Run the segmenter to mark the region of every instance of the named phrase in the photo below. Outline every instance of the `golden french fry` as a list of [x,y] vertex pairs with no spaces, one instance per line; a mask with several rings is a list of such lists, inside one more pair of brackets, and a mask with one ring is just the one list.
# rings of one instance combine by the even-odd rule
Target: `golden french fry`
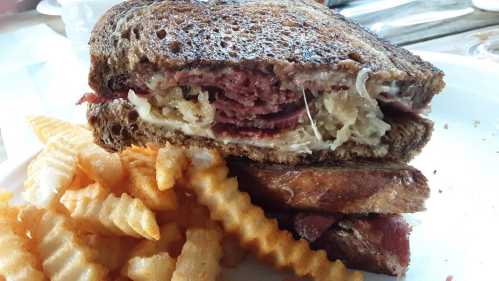
[[83,188],[93,183],[94,181],[84,172],[80,166],[81,165],[77,165],[75,172],[75,175],[70,185],[69,189],[78,189]]
[[47,143],[50,139],[55,137],[62,138],[75,150],[79,151],[78,159],[83,170],[93,179],[103,184],[108,187],[115,188],[120,184],[124,176],[124,171],[118,155],[109,152],[100,147],[93,142],[93,136],[91,131],[83,126],[69,123],[58,119],[41,116],[30,116],[28,121],[39,138],[42,142]]
[[88,246],[93,249],[97,252],[96,259],[97,263],[104,265],[108,270],[113,271],[118,269],[127,261],[129,254],[129,249],[135,246],[136,240],[124,237],[115,237],[105,236],[94,234],[88,234],[84,236],[83,235],[83,239]]
[[30,206],[23,208],[19,216],[20,220],[29,228],[38,253],[42,261],[42,265],[45,272],[52,281],[71,281],[75,280],[88,281],[102,281],[107,273],[107,270],[102,266],[94,262],[95,258],[95,253],[83,243],[65,216],[58,214],[51,210],[42,210]]
[[[11,206],[9,200],[5,200],[7,201],[1,201],[0,204],[0,221],[6,222],[9,223],[9,227],[18,235],[23,236],[26,232],[26,230],[22,224],[18,223],[17,218],[19,212],[19,208],[15,206]],[[24,242],[28,242],[30,241],[26,241]]]
[[[130,197],[128,194],[124,193],[117,197],[98,184],[94,184],[84,189],[78,190],[69,190],[64,193],[60,200],[64,207],[69,211],[70,215],[81,228],[94,233],[103,234],[128,235],[134,237],[158,240],[160,235],[158,225],[156,221],[154,213],[150,210],[138,199]],[[97,194],[100,196],[90,196],[87,194]]]
[[[160,238],[158,241],[144,240],[140,241],[131,251],[129,257],[132,258],[138,257],[142,258],[151,257],[159,254],[163,252],[167,252],[171,256],[178,256],[181,247],[184,241],[183,237],[175,223],[169,223],[160,227]],[[126,264],[122,269],[122,273],[132,278],[127,272],[131,272],[129,268],[130,264]],[[135,269],[131,270],[135,272]]]
[[40,268],[41,268],[40,264],[35,255],[29,251],[28,240],[25,234],[25,229],[16,219],[17,213],[17,209],[8,206],[5,202],[0,202],[0,275],[11,281],[30,281],[47,280]]
[[177,197],[177,209],[173,211],[165,211],[157,213],[158,220],[160,224],[174,222],[182,228],[186,229],[190,227],[208,227],[213,225],[215,223],[210,218],[209,214],[209,210],[204,206],[200,204],[196,201],[195,195],[189,194],[185,192],[181,189],[176,189]]
[[39,208],[48,208],[57,200],[61,193],[65,191],[70,186],[76,171],[77,160],[76,157],[77,151],[69,144],[64,139],[59,137],[51,140],[40,154],[32,161],[28,167],[27,179],[24,184],[26,188],[23,194],[24,199]]
[[83,188],[75,190],[69,190],[65,192],[65,193],[68,198],[86,198],[90,199],[103,200],[110,194],[110,190],[102,186],[101,184],[97,183],[92,183]]
[[125,172],[118,154],[116,153],[110,153],[97,145],[93,143],[86,143],[79,146],[78,157],[79,164],[84,172],[92,179],[109,188],[116,188],[120,186],[124,178]]
[[156,161],[156,178],[159,190],[166,190],[172,188],[177,180],[181,179],[184,171],[188,165],[188,160],[185,154],[185,150],[180,147],[173,146],[168,143],[166,145],[158,150]]
[[330,262],[324,251],[312,251],[306,241],[302,240],[296,241],[288,231],[279,230],[276,220],[270,220],[266,218],[261,208],[252,205],[249,195],[238,190],[238,184],[235,178],[227,178],[228,170],[226,166],[213,161],[213,165],[207,164],[209,161],[203,161],[201,166],[191,168],[189,172],[190,177],[189,186],[197,195],[198,200],[210,209],[211,217],[222,223],[227,232],[237,234],[244,245],[254,245],[258,256],[269,258],[276,267],[290,267],[299,276],[309,276],[318,281],[335,280],[347,281],[364,280],[361,272],[349,272],[340,261]]
[[140,241],[132,250],[129,255],[132,257],[140,256],[138,257],[146,257],[151,256],[157,254],[161,252],[167,252],[174,255],[174,249],[177,243],[182,242],[183,238],[180,231],[174,222],[160,226],[160,238],[158,241],[144,240]]
[[194,280],[215,281],[220,269],[219,261],[222,255],[222,251],[221,244],[222,234],[220,230],[216,228],[207,229],[197,228],[187,230],[186,239],[186,242],[183,247],[180,255],[177,259],[176,267],[171,280],[174,281],[187,281]]
[[30,116],[26,119],[31,126],[37,136],[42,143],[47,143],[50,138],[57,136],[61,136],[67,141],[71,143],[75,142],[79,143],[86,142],[93,142],[93,137],[91,131],[81,126],[72,124],[68,122],[57,119],[44,116]]
[[176,208],[176,196],[174,190],[159,190],[156,180],[156,161],[157,151],[150,148],[143,148],[134,146],[122,152],[122,157],[129,173],[130,181],[129,190],[131,195],[142,200],[147,207],[153,210],[172,210]]
[[247,251],[240,246],[239,241],[236,236],[229,235],[225,235],[222,242],[223,255],[221,261],[221,265],[225,267],[234,268],[236,267],[243,261],[247,254]]
[[128,269],[123,273],[134,281],[161,281],[170,280],[173,272],[175,269],[175,261],[167,252],[162,252],[149,257],[135,257],[129,260],[126,267]]

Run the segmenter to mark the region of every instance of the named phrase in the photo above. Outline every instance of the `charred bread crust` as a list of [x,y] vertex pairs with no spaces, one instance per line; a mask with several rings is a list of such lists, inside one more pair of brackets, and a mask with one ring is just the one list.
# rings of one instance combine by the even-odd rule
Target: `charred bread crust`
[[363,270],[401,277],[407,270],[410,260],[410,243],[409,238],[412,227],[399,215],[358,215],[326,214],[318,212],[289,211],[281,212],[266,211],[266,215],[277,220],[280,228],[290,231],[295,238],[309,241],[312,249],[325,251],[331,260],[340,259],[350,268]]
[[268,70],[294,68],[297,72],[309,69],[338,70],[355,74],[364,67],[371,70],[370,78],[386,81],[401,81],[404,89],[420,89],[422,99],[430,99],[444,87],[443,72],[406,50],[381,39],[323,5],[307,0],[221,0],[199,1],[182,0],[174,1],[135,0],[124,2],[113,7],[96,24],[89,43],[92,65],[89,77],[90,86],[100,95],[111,95],[113,81],[128,75],[136,75],[138,80],[145,73],[166,69],[179,69],[205,65],[218,66],[235,66]]
[[405,164],[399,163],[331,163],[316,165],[297,166],[266,164],[238,159],[228,159],[228,165],[232,175],[237,177],[241,189],[249,193],[254,201],[267,208],[280,211],[289,210],[316,211],[326,213],[359,214],[364,213],[390,214],[418,212],[424,210],[424,203],[430,193],[426,177],[418,170]]
[[172,131],[166,128],[145,122],[141,119],[131,103],[124,99],[119,98],[103,104],[89,104],[87,112],[88,121],[92,128],[96,142],[106,149],[113,151],[119,151],[132,144],[143,145],[150,143],[163,144],[167,142],[180,145],[191,145],[216,148],[226,156],[241,156],[260,162],[267,162],[289,164],[300,164],[315,163],[327,161],[359,161],[368,160],[406,162],[410,161],[424,146],[430,138],[433,126],[431,121],[410,113],[397,112],[386,114],[385,119],[393,128],[381,139],[382,143],[388,145],[388,153],[381,157],[370,146],[356,144],[352,142],[347,142],[333,151],[329,150],[314,151],[310,154],[305,153],[285,152],[272,148],[263,148],[245,144],[223,143],[215,140],[202,137],[188,136],[178,131]]
[[[371,225],[364,222],[370,218],[348,218],[341,221],[332,228],[323,234],[321,238],[312,244],[312,248],[323,249],[327,252],[329,258],[333,260],[340,259],[350,268],[358,269],[395,276],[401,276],[407,271],[410,260],[409,243],[409,233],[406,235],[395,234],[404,228],[411,228],[400,215],[395,215],[388,225],[384,225],[380,226],[376,229],[371,228]],[[399,244],[403,245],[402,252],[392,251],[382,246],[387,238],[395,239]],[[374,221],[378,218],[382,218],[382,216],[375,216]]]

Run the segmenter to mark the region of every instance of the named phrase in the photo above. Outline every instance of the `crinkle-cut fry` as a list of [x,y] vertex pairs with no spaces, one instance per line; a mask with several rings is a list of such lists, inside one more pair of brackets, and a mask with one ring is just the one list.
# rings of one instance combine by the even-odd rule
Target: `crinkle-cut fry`
[[210,220],[209,210],[204,206],[197,202],[195,195],[187,193],[185,189],[179,188],[176,191],[177,195],[177,199],[178,205],[176,210],[172,211],[165,211],[157,213],[157,217],[160,224],[175,222],[179,226],[184,229],[195,227],[200,227],[200,228],[212,226],[218,223]]
[[30,116],[26,118],[28,122],[39,139],[39,140],[46,144],[50,138],[56,136],[62,136],[69,142],[74,143],[93,142],[93,137],[91,131],[81,126],[73,124],[69,122],[63,121],[59,119],[43,116]]
[[75,174],[77,163],[76,155],[77,151],[61,137],[51,139],[51,140],[40,154],[32,161],[28,167],[27,178],[24,184],[26,188],[23,194],[24,199],[39,208],[49,208],[70,185]]
[[26,230],[22,224],[18,223],[17,218],[19,212],[19,208],[15,206],[11,206],[9,200],[5,200],[7,201],[1,201],[0,204],[0,221],[8,222],[15,233],[19,235],[24,235],[26,232]]
[[82,237],[86,244],[97,252],[96,259],[98,263],[103,265],[111,271],[119,269],[127,260],[129,256],[129,252],[130,248],[134,247],[137,242],[133,239],[125,237],[106,236],[95,234],[87,234]]
[[183,247],[180,255],[177,259],[176,269],[173,274],[171,281],[187,281],[194,280],[215,281],[220,271],[219,261],[222,255],[221,241],[222,237],[222,231],[215,227],[210,229],[194,228],[187,230],[186,237],[186,242]]
[[21,212],[19,217],[23,223],[29,227],[38,254],[41,260],[44,271],[52,281],[101,281],[105,278],[107,271],[103,266],[94,262],[95,258],[95,253],[83,243],[66,217],[51,210],[43,210],[37,209],[31,206],[27,206]]
[[32,116],[27,118],[29,123],[38,137],[42,142],[47,143],[52,138],[57,137],[61,137],[75,149],[79,151],[78,158],[82,167],[91,178],[109,187],[117,187],[123,179],[124,175],[124,170],[120,160],[118,154],[109,152],[100,147],[93,142],[93,136],[90,130],[80,125],[74,124],[54,118],[42,116]]
[[156,178],[159,190],[166,190],[174,187],[176,181],[182,178],[184,170],[188,167],[188,160],[184,149],[181,147],[174,146],[168,143],[165,146],[159,149],[156,160]]
[[[139,199],[130,197],[128,194],[124,193],[117,197],[113,194],[109,194],[99,183],[80,190],[69,190],[61,197],[60,201],[67,210],[76,223],[88,231],[100,234],[126,235],[138,238],[142,237],[153,240],[158,240],[160,235],[158,225],[156,221],[154,213],[143,204]],[[98,196],[89,196],[89,194],[101,194]],[[103,197],[102,194],[108,194]]]
[[72,190],[68,190],[63,194],[65,194],[67,198],[85,198],[92,199],[103,200],[110,194],[110,190],[102,186],[101,184],[97,183],[92,183],[83,188]]
[[80,189],[85,187],[95,182],[84,172],[80,166],[81,165],[77,165],[77,167],[75,171],[75,175],[69,187],[69,189]]
[[0,276],[4,277],[6,281],[29,281],[48,280],[40,269],[39,262],[36,257],[29,251],[28,240],[25,234],[25,230],[21,224],[16,219],[17,213],[17,209],[9,206],[4,201],[0,205]]
[[309,276],[318,281],[334,280],[343,281],[364,280],[361,272],[349,272],[340,261],[330,262],[324,251],[312,251],[306,241],[302,240],[296,241],[288,231],[279,230],[276,220],[270,220],[266,218],[262,209],[251,204],[249,194],[238,191],[238,184],[235,178],[227,178],[228,171],[226,166],[213,166],[206,169],[201,169],[194,167],[190,173],[190,186],[195,192],[199,201],[210,209],[212,218],[221,222],[228,232],[238,234],[243,245],[254,245],[255,249],[260,257],[268,259],[276,266],[281,268],[289,267],[299,276]]
[[36,262],[36,257],[28,251],[25,245],[25,238],[15,233],[10,225],[0,221],[0,275],[4,276],[7,281],[19,281],[24,280],[28,281],[39,280],[46,280],[44,274],[35,266]]
[[130,178],[129,193],[135,197],[141,199],[148,208],[155,210],[172,210],[176,208],[176,196],[174,190],[159,190],[156,180],[156,161],[157,151],[150,148],[147,148],[134,146],[127,149],[122,152],[122,157],[127,168]]
[[155,169],[147,167],[130,167],[128,171],[130,176],[130,193],[134,196],[141,199],[148,207],[154,210],[173,210],[177,207],[176,200],[176,193],[172,190],[168,190],[160,191],[157,186],[155,176]]
[[[134,257],[129,260],[126,267],[127,271],[123,273],[134,281],[161,281],[170,280],[174,270],[175,270],[175,259],[165,252],[160,253],[149,257]],[[199,280],[205,280],[203,279],[196,279]]]
[[125,171],[118,153],[110,153],[101,147],[92,142],[87,143],[82,143],[78,148],[78,162],[81,167],[89,177],[107,187],[114,188],[118,188],[122,183],[125,175]]
[[130,253],[130,256],[133,257],[137,256],[142,257],[152,256],[161,252],[168,252],[172,255],[173,246],[178,242],[182,242],[183,238],[180,231],[175,223],[168,223],[160,227],[160,239],[156,241],[146,240],[141,241],[134,247]]

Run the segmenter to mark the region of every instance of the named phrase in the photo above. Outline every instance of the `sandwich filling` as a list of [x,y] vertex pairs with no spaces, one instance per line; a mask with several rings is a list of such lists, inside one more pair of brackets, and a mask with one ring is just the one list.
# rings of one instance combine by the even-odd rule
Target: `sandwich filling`
[[318,70],[292,73],[284,71],[269,73],[259,70],[243,70],[232,67],[213,69],[199,67],[186,70],[155,72],[138,84],[137,79],[129,79],[134,85],[120,85],[121,91],[128,89],[128,93],[124,96],[134,105],[142,120],[187,134],[216,139],[225,143],[240,143],[263,147],[269,147],[287,151],[311,153],[313,150],[334,149],[349,141],[373,147],[380,157],[388,151],[381,143],[381,139],[390,129],[390,125],[383,121],[383,114],[378,105],[376,98],[380,96],[395,96],[398,92],[397,84],[377,85],[368,80],[368,71],[362,70],[356,75],[340,72]]

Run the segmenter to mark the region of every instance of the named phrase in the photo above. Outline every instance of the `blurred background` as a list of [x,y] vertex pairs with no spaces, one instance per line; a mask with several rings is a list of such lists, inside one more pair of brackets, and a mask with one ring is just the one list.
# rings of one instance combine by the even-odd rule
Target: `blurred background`
[[[29,114],[47,114],[75,121],[82,121],[84,114],[84,107],[74,105],[80,96],[88,90],[87,77],[89,63],[87,42],[91,28],[102,13],[121,0],[0,0],[0,82],[2,86],[0,109],[0,164],[7,159],[23,159],[34,144],[29,143],[25,140],[34,138],[19,129],[24,123],[22,116]],[[325,0],[325,4],[363,25],[387,40],[415,51],[443,52],[499,62],[499,0]]]

